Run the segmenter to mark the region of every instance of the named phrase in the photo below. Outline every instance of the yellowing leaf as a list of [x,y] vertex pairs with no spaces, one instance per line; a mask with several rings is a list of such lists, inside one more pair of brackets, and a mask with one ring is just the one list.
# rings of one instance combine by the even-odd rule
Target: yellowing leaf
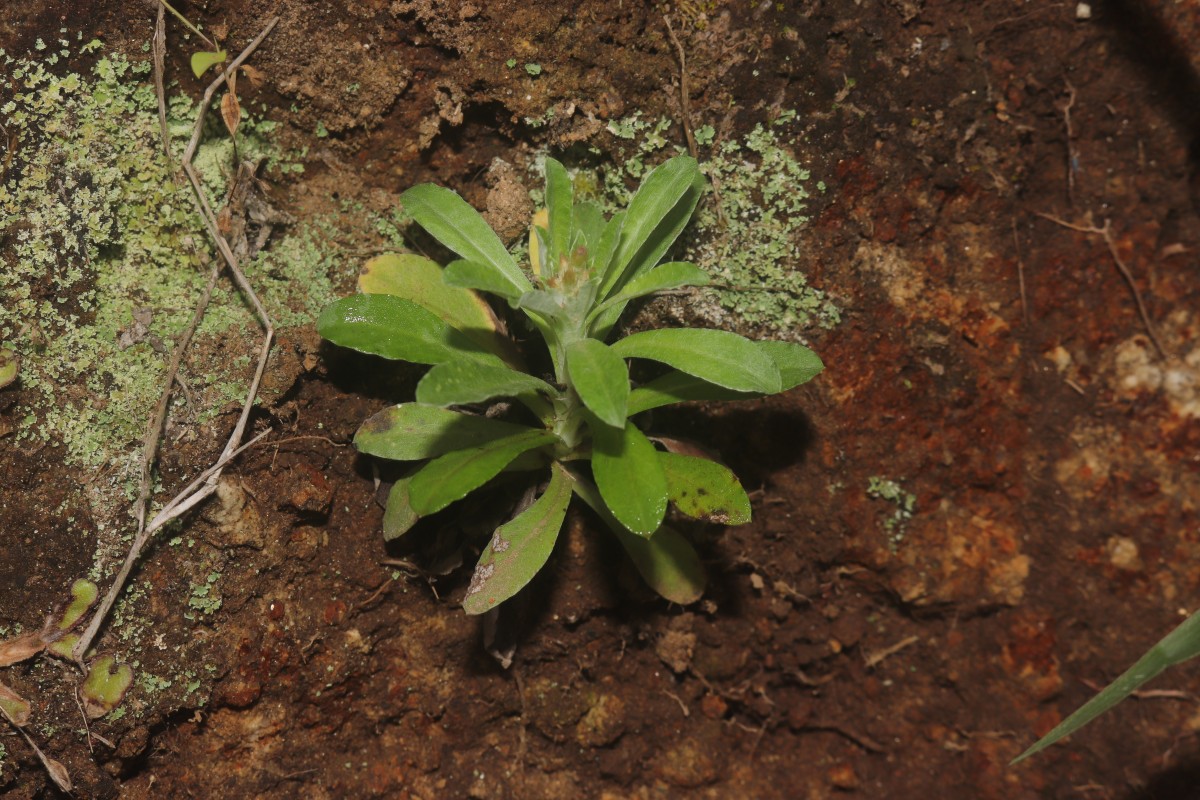
[[199,78],[210,68],[215,65],[224,62],[228,56],[226,50],[213,51],[201,51],[194,53],[191,57],[191,67],[195,76]]

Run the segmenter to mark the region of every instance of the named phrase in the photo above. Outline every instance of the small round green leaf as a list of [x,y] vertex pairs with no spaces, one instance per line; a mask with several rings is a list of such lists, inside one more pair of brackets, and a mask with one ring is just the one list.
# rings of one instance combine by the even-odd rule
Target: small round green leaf
[[624,428],[630,389],[628,370],[624,360],[603,343],[594,339],[582,339],[569,346],[566,352],[566,362],[569,379],[585,406],[603,422],[617,428]]

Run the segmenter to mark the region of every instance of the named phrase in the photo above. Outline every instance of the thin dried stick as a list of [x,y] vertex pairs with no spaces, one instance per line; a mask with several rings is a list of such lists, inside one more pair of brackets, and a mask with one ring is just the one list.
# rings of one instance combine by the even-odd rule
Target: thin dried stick
[[1111,221],[1106,219],[1102,228],[1098,228],[1093,225],[1082,225],[1071,223],[1044,212],[1034,212],[1039,216],[1066,228],[1080,232],[1102,237],[1118,270],[1133,294],[1140,317],[1148,335],[1161,358],[1166,360],[1168,356],[1153,326],[1141,294],[1128,267],[1118,253],[1112,234]]
[[670,40],[674,46],[680,63],[680,87],[682,123],[687,141],[690,155],[698,160],[698,148],[693,134],[691,121],[689,87],[686,57],[684,50],[672,27],[669,16],[664,13],[663,18]]
[[158,102],[159,122],[163,149],[169,171],[174,175],[174,171],[171,167],[172,162],[163,75],[166,45],[165,20],[165,6],[160,2],[158,6],[155,31],[152,40],[152,52],[154,68],[153,73]]
[[1067,159],[1068,202],[1074,206],[1074,196],[1076,156],[1073,143],[1074,132],[1070,112],[1074,106],[1077,95],[1075,87],[1068,81],[1064,81],[1068,94],[1067,100],[1063,105],[1059,106],[1064,118],[1066,133]]
[[1029,313],[1027,301],[1024,267],[1019,237],[1017,232],[1015,216],[1011,220],[1012,232],[1017,261],[1019,288],[1020,300],[1024,319],[1027,324],[1029,320]]
[[[72,653],[77,663],[84,668],[83,658],[120,593],[139,556],[152,535],[164,525],[185,513],[214,492],[223,467],[240,452],[270,432],[264,432],[243,446],[238,447],[261,382],[273,336],[273,326],[269,316],[240,269],[230,247],[218,229],[198,176],[191,162],[199,143],[205,118],[214,93],[260,44],[280,20],[274,16],[262,31],[223,72],[208,86],[198,109],[192,136],[183,158],[182,165],[192,184],[196,201],[207,229],[225,260],[238,286],[250,300],[264,328],[264,340],[257,367],[239,418],[217,462],[198,477],[161,510],[148,525],[144,524],[145,505],[139,502],[139,531],[118,574],[82,634]],[[159,407],[165,410],[164,398],[168,398],[173,379],[168,383]],[[176,369],[183,350],[177,347],[172,367]],[[202,317],[205,300],[197,307],[197,313]],[[153,444],[146,451],[157,450],[157,435]]]

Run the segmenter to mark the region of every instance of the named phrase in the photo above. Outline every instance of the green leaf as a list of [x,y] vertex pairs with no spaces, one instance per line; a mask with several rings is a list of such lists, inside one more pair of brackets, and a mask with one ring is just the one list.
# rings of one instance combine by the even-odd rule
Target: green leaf
[[576,480],[575,491],[609,526],[629,554],[639,572],[650,586],[660,595],[670,601],[682,604],[694,602],[702,595],[706,582],[705,573],[699,558],[691,544],[675,530],[664,524],[649,538],[631,533],[614,518],[595,489],[585,481]]
[[518,308],[529,310],[548,318],[562,317],[566,309],[561,296],[542,290],[532,290],[521,295],[514,305]]
[[[358,279],[359,291],[365,294],[387,294],[411,301],[427,309],[477,343],[480,347],[497,355],[510,363],[520,363],[512,342],[501,332],[500,323],[486,301],[468,288],[454,285],[444,279],[443,269],[430,259],[414,254],[385,254],[368,261]],[[477,265],[491,275],[495,272],[484,265]]]
[[528,291],[532,286],[500,240],[475,209],[453,191],[431,184],[422,184],[409,189],[400,196],[401,203],[414,220],[438,241],[463,259],[488,265],[520,292]]
[[469,614],[479,614],[490,610],[514,595],[530,581],[545,564],[553,549],[570,500],[574,481],[559,464],[552,467],[550,484],[536,502],[510,522],[498,528],[480,558],[463,602],[463,608]]
[[772,341],[756,341],[755,344],[775,362],[781,373],[783,392],[811,380],[825,368],[820,358],[808,347],[796,343]]
[[1032,746],[1010,763],[1015,764],[1041,751],[1066,736],[1078,730],[1131,695],[1134,691],[1169,667],[1174,666],[1200,655],[1200,611],[1194,613],[1155,645],[1131,667],[1087,703],[1072,714]]
[[15,352],[6,348],[0,348],[0,388],[7,386],[13,382],[17,378],[19,367],[19,358]]
[[619,286],[626,268],[654,235],[657,228],[676,206],[682,198],[692,190],[698,171],[697,160],[686,156],[677,156],[660,165],[650,172],[636,192],[626,210],[619,243],[604,276],[602,296]]
[[659,595],[672,602],[684,605],[694,602],[702,596],[706,583],[706,576],[698,555],[689,541],[671,527],[663,525],[648,539],[619,529],[614,532],[630,556],[635,566],[644,579]]
[[400,479],[395,482],[389,492],[382,524],[385,541],[393,541],[409,531],[419,521],[420,517],[411,507],[409,496],[409,486],[411,482],[411,475]]
[[573,209],[574,227],[582,236],[589,254],[589,259],[598,250],[606,222],[602,209],[597,204],[587,201],[576,202]]
[[710,276],[696,265],[686,262],[667,262],[647,271],[629,281],[618,295],[630,299],[670,289],[688,286],[703,286],[710,282]]
[[317,324],[319,334],[337,345],[386,358],[424,364],[435,364],[463,357],[495,360],[495,356],[482,352],[480,347],[431,311],[411,301],[385,294],[362,294],[336,300],[322,311]]
[[[692,401],[720,401],[753,399],[764,395],[759,392],[742,392],[720,387],[686,373],[671,371],[631,391],[628,412],[630,416],[654,408],[679,402]],[[775,362],[781,373],[781,389],[785,391],[808,381],[823,369],[823,365],[815,353],[802,345],[784,342],[756,341],[755,345]]]
[[78,691],[88,719],[96,719],[110,712],[120,703],[133,680],[133,671],[130,665],[117,662],[114,657],[105,655],[90,664],[88,674]]
[[708,459],[667,452],[657,452],[659,461],[667,480],[669,499],[679,512],[687,516],[726,525],[740,525],[750,522],[751,512],[749,499],[734,473],[722,465]]
[[462,498],[494,477],[519,455],[533,449],[556,441],[557,437],[549,431],[527,429],[521,433],[493,441],[483,446],[449,452],[428,463],[413,475],[409,489],[411,506],[416,513],[427,516]]
[[[573,227],[573,189],[570,177],[562,164],[548,156],[545,160],[546,202],[549,215],[549,250],[552,260],[568,255]],[[546,274],[555,274],[558,270],[558,263],[553,263]]]
[[361,453],[394,460],[420,460],[436,457],[448,452],[474,447],[532,430],[528,427],[418,403],[408,403],[390,407],[368,418],[360,427],[354,438],[354,444]]
[[630,416],[655,408],[680,402],[695,401],[720,401],[754,399],[764,395],[754,392],[741,392],[718,386],[683,372],[671,371],[633,390],[630,395],[628,412]]
[[613,428],[606,425],[592,426],[593,442],[592,464],[595,481],[604,502],[618,521],[632,532],[645,536],[652,534],[661,524],[666,512],[668,490],[666,480],[653,445],[632,423],[627,421],[623,428]]
[[665,363],[679,370],[719,386],[740,391],[752,391],[770,394],[779,392],[782,387],[780,372],[773,359],[748,339],[726,331],[698,329],[663,329],[636,333],[615,343],[612,348],[621,356],[645,358]]
[[705,179],[697,172],[693,179],[691,186],[657,226],[642,248],[638,250],[613,288],[620,289],[629,281],[649,270],[658,263],[688,224],[706,186]]
[[568,346],[566,352],[566,363],[569,379],[585,406],[603,422],[616,428],[625,427],[627,405],[630,389],[628,370],[624,360],[603,343],[594,339],[582,339]]
[[523,293],[489,265],[463,260],[456,260],[447,265],[443,272],[443,279],[447,285],[467,289],[473,289],[488,292],[512,301],[518,299]]
[[607,276],[608,268],[620,242],[626,211],[617,211],[608,221],[602,230],[598,245],[589,251],[592,270],[595,277]]
[[670,262],[658,266],[631,280],[621,291],[598,306],[589,315],[588,321],[598,318],[602,313],[615,306],[620,305],[617,316],[627,303],[633,299],[665,290],[694,285],[706,285],[710,280],[709,275],[695,265],[685,262]]
[[191,67],[196,78],[200,78],[208,69],[217,64],[225,62],[227,55],[226,50],[212,51],[201,51],[193,53],[190,60]]
[[[459,405],[480,402],[496,397],[515,397],[543,393],[549,396],[557,394],[556,390],[544,381],[532,376],[503,366],[483,364],[467,360],[458,360],[443,363],[432,368],[420,381],[416,390],[416,400],[421,403],[439,406]],[[545,411],[546,404],[542,402],[538,407]]]

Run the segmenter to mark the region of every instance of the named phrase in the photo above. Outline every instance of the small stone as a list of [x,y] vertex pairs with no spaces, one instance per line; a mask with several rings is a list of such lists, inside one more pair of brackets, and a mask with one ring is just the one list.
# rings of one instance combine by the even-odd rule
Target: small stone
[[835,788],[844,791],[855,791],[859,786],[859,779],[852,766],[845,763],[834,765],[828,772],[828,779],[831,785]]
[[1139,571],[1143,568],[1137,544],[1130,538],[1119,536],[1111,536],[1106,543],[1106,549],[1111,565],[1117,569],[1129,571]]
[[1092,18],[1092,7],[1090,3],[1086,2],[1080,2],[1076,4],[1075,17],[1078,20],[1088,20]]

